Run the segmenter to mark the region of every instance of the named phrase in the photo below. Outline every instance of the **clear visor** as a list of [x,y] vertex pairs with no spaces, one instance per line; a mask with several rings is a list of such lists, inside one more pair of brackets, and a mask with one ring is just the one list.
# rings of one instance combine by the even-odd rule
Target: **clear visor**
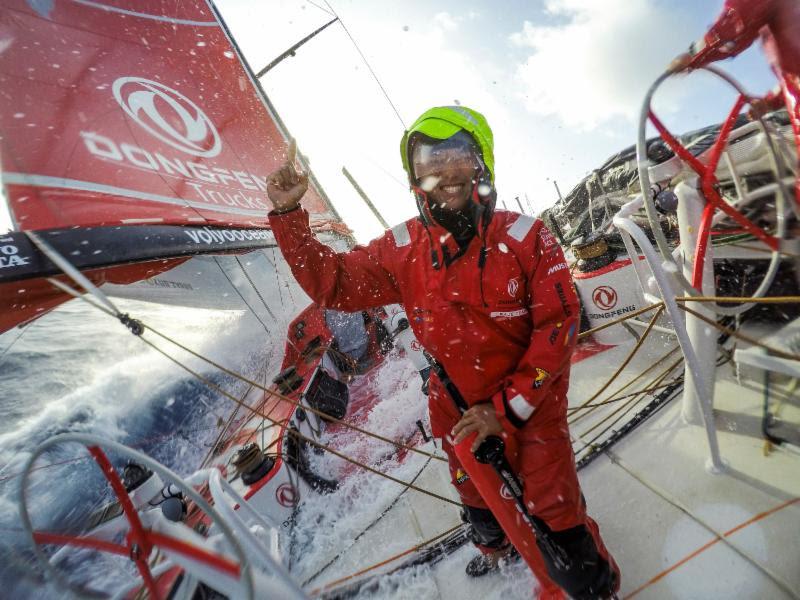
[[432,175],[439,175],[448,170],[467,169],[477,170],[481,167],[472,144],[464,140],[451,138],[442,142],[434,143],[419,141],[413,148],[412,154],[413,174],[419,180]]

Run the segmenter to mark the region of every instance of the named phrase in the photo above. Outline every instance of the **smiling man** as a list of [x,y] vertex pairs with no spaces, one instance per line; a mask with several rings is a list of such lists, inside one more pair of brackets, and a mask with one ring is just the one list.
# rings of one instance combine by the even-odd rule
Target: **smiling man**
[[[479,577],[494,568],[513,548],[482,494],[499,494],[499,489],[478,489],[460,463],[453,448],[474,436],[473,453],[488,435],[498,435],[519,449],[513,459],[523,485],[525,504],[576,567],[556,585],[540,569],[541,597],[563,598],[563,592],[574,599],[609,598],[619,586],[619,570],[602,544],[596,524],[588,517],[576,473],[566,417],[570,357],[575,346],[580,310],[561,248],[539,219],[495,209],[493,134],[483,115],[470,109],[456,106],[429,109],[410,127],[401,140],[401,155],[420,217],[399,224],[365,247],[359,246],[346,253],[337,253],[312,237],[307,214],[298,204],[308,185],[307,176],[296,172],[291,161],[269,177],[268,194],[275,208],[268,217],[281,250],[301,286],[318,304],[348,312],[391,303],[404,304],[413,332],[434,360],[429,389],[431,428],[449,457],[452,480],[464,504],[464,518],[471,524],[472,539],[483,553],[467,565],[467,574]],[[526,527],[519,518],[516,527]]]

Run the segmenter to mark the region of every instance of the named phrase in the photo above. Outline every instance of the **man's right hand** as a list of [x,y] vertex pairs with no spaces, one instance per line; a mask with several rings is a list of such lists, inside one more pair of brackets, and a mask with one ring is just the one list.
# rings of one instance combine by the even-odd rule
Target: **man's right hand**
[[273,209],[278,213],[287,212],[297,207],[308,187],[308,174],[297,171],[294,166],[296,151],[296,144],[293,138],[289,144],[286,163],[268,176],[267,194],[273,205]]
[[672,74],[679,73],[687,70],[688,69],[693,57],[691,53],[683,53],[672,60],[667,69],[668,72]]

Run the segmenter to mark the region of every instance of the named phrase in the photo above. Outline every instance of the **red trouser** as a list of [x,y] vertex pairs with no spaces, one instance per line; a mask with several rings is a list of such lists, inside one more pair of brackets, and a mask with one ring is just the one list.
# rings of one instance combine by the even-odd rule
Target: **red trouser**
[[[534,419],[516,434],[516,445],[512,439],[508,445],[518,447],[509,458],[524,488],[524,500],[529,512],[540,518],[554,531],[560,531],[583,525],[588,529],[601,556],[610,562],[619,579],[619,569],[602,542],[597,525],[587,514],[581,492],[564,414],[560,423],[537,427]],[[441,438],[443,447],[448,456],[452,482],[466,506],[491,509],[508,537],[528,563],[542,587],[539,598],[564,598],[560,588],[549,578],[542,558],[535,544],[527,544],[524,539],[531,536],[529,528],[518,514],[516,505],[512,499],[501,496],[499,480],[489,466],[476,463],[469,452],[470,439],[460,444],[457,450],[463,461],[456,454],[456,449],[447,441],[450,431],[460,418],[460,413],[435,378],[431,378],[429,405],[433,435]],[[492,550],[478,546],[484,553]],[[476,488],[474,478],[481,483]],[[526,547],[520,549],[520,541]],[[493,497],[485,498],[490,493]]]

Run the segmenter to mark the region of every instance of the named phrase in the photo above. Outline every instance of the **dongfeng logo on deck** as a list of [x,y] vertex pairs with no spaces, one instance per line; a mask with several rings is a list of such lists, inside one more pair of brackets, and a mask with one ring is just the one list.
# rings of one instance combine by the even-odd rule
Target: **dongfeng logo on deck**
[[288,483],[282,483],[276,490],[276,499],[281,506],[289,508],[296,506],[299,501],[299,491],[292,485]]
[[179,92],[161,83],[137,77],[121,77],[115,81],[112,88],[115,99],[127,114],[149,133],[163,142],[186,153],[200,157],[214,157],[220,153],[222,145],[219,134],[208,116],[191,100]]
[[612,287],[606,286],[598,286],[592,293],[592,299],[595,305],[602,310],[609,310],[616,306],[618,299],[616,291]]

